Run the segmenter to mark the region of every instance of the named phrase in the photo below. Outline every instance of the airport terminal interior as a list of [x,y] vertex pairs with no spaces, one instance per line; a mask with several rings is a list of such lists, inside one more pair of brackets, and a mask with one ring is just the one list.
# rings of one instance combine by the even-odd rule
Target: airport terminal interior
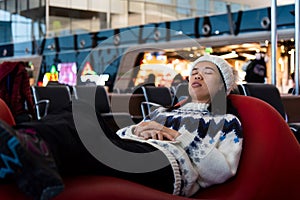
[[[237,200],[270,199],[299,199],[300,173],[300,57],[300,6],[299,0],[0,0],[0,200],[52,199],[61,200],[71,199],[154,200],[223,199]],[[206,55],[218,56],[214,62],[207,61],[205,70],[193,66],[194,61]],[[169,164],[151,171],[160,160],[158,152],[163,152],[164,158]],[[29,150],[49,156],[40,164]],[[52,187],[47,185],[48,177],[42,177],[55,174]],[[136,169],[146,167],[148,171],[129,171],[126,166]],[[5,175],[12,173],[11,179],[7,183]],[[116,165],[109,165],[114,161],[113,156],[117,157]],[[23,111],[16,115],[16,107]],[[169,190],[171,186],[173,193],[163,191]],[[46,139],[51,143],[48,149]],[[28,143],[26,151],[21,150]],[[112,143],[114,148],[106,149]],[[19,137],[27,140],[19,142]],[[28,165],[23,164],[23,156]],[[149,163],[150,156],[155,159]],[[230,82],[233,76],[238,78]]]

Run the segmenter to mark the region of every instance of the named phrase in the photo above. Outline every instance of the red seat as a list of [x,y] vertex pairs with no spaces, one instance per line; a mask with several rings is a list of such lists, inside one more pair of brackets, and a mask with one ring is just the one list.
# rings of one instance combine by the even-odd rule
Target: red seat
[[[228,199],[232,200],[273,199],[299,199],[300,171],[300,146],[295,137],[284,120],[276,110],[268,104],[258,99],[251,97],[236,95],[231,95],[230,98],[237,109],[239,113],[243,128],[244,138],[243,150],[237,175],[225,183],[208,188],[198,192],[192,199]],[[91,200],[95,199],[134,200],[147,200],[160,199],[158,200],[188,199],[183,197],[175,196],[158,191],[138,184],[112,177],[91,176],[89,177],[76,177],[65,179],[66,187],[64,192],[55,198],[55,200],[76,199],[80,199]],[[15,186],[9,185],[2,185],[0,188],[0,199],[26,199],[17,190]]]
[[15,121],[13,116],[9,108],[5,102],[1,99],[0,100],[0,120],[2,120],[6,122],[8,124],[12,126],[15,125]]

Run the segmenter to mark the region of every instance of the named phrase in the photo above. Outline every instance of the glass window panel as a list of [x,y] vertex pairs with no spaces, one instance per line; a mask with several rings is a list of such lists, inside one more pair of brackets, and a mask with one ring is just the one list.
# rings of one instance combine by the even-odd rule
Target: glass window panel
[[9,0],[11,1],[7,1],[7,11],[12,12],[10,13],[15,13],[16,12],[15,5],[15,1],[17,0]]
[[190,16],[191,14],[191,4],[190,0],[180,0],[182,1],[177,1],[177,13],[180,14],[186,15],[186,17]]
[[231,10],[232,12],[236,12],[240,10],[242,10],[242,8],[241,4],[232,3],[231,6]]
[[220,13],[225,13],[227,12],[226,3],[227,2],[215,1],[214,0],[214,4],[213,9],[214,7],[213,13],[217,14]]
[[195,0],[196,4],[197,12],[196,10],[196,15],[201,16],[203,16],[207,14],[208,12],[209,14],[209,3],[208,1],[210,0],[203,0],[201,1]]
[[14,42],[19,42],[28,41],[32,39],[31,34],[31,19],[29,19],[25,17],[21,16],[17,14],[13,14],[15,15],[12,15],[12,29]]
[[30,0],[29,7],[32,8],[36,8],[40,6],[40,3],[44,2],[44,0]]

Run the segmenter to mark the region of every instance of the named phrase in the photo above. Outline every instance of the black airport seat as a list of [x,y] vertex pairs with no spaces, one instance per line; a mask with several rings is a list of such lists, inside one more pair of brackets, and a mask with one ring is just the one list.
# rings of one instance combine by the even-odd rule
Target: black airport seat
[[31,86],[32,93],[38,120],[46,116],[47,114],[64,107],[65,106],[71,102],[71,95],[69,87],[64,85],[60,85],[58,86],[48,86],[44,87],[36,86]]
[[87,86],[81,85],[83,86],[75,86],[73,89],[75,100],[78,100],[92,106],[94,106],[96,112],[99,119],[104,121],[103,125],[105,125],[107,129],[108,128],[113,132],[115,132],[121,128],[134,124],[135,124],[130,114],[126,112],[112,112],[111,106],[107,91],[106,91],[104,87],[99,85],[97,86],[89,85],[91,86]]
[[255,97],[260,99],[268,103],[269,104],[278,111],[278,112],[285,120],[288,124],[290,128],[295,135],[298,141],[300,142],[300,122],[298,123],[292,122],[294,123],[289,123],[289,119],[288,118],[281,98],[280,93],[276,86],[272,84],[256,83],[246,83],[242,84],[238,84],[239,93],[242,95]]
[[153,112],[153,108],[156,108],[160,106],[166,107],[170,107],[172,104],[172,96],[169,88],[165,87],[147,86],[143,86],[142,89],[145,98],[145,102],[142,102],[141,106],[142,112],[144,119],[152,110]]

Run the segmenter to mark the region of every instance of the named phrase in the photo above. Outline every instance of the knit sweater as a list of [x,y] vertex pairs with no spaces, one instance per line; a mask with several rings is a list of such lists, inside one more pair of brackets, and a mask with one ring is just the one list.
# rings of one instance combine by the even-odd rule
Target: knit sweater
[[190,196],[194,194],[200,189],[216,184],[222,183],[236,174],[242,148],[242,131],[241,124],[238,118],[232,114],[218,115],[212,115],[208,110],[208,104],[194,103],[188,103],[180,108],[168,112],[163,108],[159,108],[150,114],[150,119],[179,132],[180,134],[175,141],[165,141],[150,139],[146,140],[137,136],[133,135],[133,129],[136,125],[129,126],[119,130],[117,133],[121,138],[130,139],[148,143],[162,151],[168,158],[174,172],[174,187],[173,194],[185,196]]

